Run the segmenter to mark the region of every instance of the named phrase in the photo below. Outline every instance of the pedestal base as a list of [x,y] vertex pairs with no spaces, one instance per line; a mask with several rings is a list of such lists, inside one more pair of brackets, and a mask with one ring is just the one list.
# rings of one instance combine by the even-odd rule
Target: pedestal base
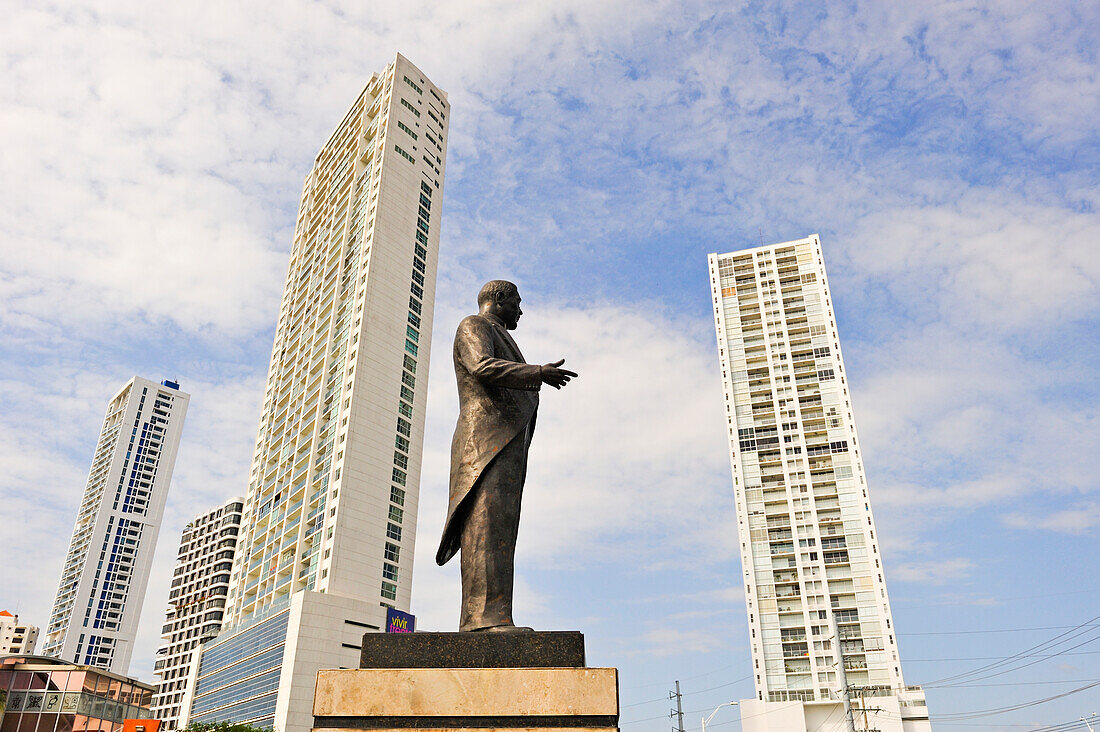
[[564,668],[582,668],[586,665],[583,633],[572,631],[539,631],[535,632],[459,632],[365,633],[362,639],[359,668]]
[[435,730],[453,732],[460,730],[505,730],[610,732],[617,729],[619,706],[616,668],[373,668],[353,670],[321,670],[318,675],[314,707],[314,732],[343,732],[347,730]]

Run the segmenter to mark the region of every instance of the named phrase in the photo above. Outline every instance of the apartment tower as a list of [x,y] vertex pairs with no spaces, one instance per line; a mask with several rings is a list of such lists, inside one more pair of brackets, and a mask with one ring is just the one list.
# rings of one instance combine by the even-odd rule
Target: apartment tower
[[846,697],[857,716],[869,708],[877,729],[910,732],[930,728],[922,690],[904,685],[877,535],[819,238],[814,237],[708,257],[722,376],[757,699],[741,702],[743,730],[814,729],[830,718],[843,720]]
[[441,208],[449,106],[444,93],[400,54],[383,71],[373,76],[320,151],[304,185],[265,392],[223,632],[205,646],[182,711],[191,722],[233,720],[294,732],[312,728],[311,704],[316,672],[319,668],[357,667],[362,633],[382,629],[387,607],[409,608]]
[[215,637],[221,630],[231,571],[240,529],[244,498],[236,497],[196,517],[183,529],[172,578],[168,606],[162,631],[163,644],[158,650],[153,672],[161,678],[151,706],[155,718],[161,720],[163,730],[181,729],[180,707],[194,649],[202,643]]
[[190,396],[180,391],[177,383],[166,380],[159,384],[134,376],[109,402],[83,495],[41,653],[78,664],[93,666],[123,675],[127,673],[180,438]]

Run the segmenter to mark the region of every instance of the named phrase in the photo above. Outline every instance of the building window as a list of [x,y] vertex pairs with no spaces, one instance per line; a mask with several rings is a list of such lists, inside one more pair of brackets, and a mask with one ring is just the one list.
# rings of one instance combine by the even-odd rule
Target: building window
[[416,162],[414,158],[400,147],[395,144],[395,150],[410,162],[415,164]]
[[396,585],[387,581],[382,581],[381,595],[386,598],[392,600],[396,600]]

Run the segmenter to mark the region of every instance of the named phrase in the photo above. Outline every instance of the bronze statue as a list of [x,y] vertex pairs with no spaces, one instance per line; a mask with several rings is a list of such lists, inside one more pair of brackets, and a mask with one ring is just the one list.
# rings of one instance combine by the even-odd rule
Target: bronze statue
[[514,330],[522,313],[518,288],[510,282],[496,279],[484,285],[478,295],[479,314],[466,317],[457,328],[453,352],[459,397],[459,418],[452,442],[448,516],[435,561],[441,566],[461,550],[460,564],[462,591],[460,631],[499,631],[532,630],[513,625],[512,606],[515,550],[528,451],[535,424],[539,389],[544,382],[558,390],[578,374],[561,368],[564,359],[543,366],[527,364],[508,330]]

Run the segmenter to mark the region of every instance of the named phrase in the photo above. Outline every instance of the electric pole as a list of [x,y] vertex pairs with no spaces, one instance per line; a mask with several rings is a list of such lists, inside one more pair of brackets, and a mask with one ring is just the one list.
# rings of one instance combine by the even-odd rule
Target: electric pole
[[682,707],[680,687],[678,679],[675,682],[675,692],[669,692],[669,699],[675,699],[676,703],[676,709],[670,711],[670,719],[674,714],[677,718],[677,726],[675,729],[679,732],[685,732],[684,728]]
[[834,612],[830,607],[829,614],[830,624],[836,648],[837,668],[837,677],[840,684],[848,732],[856,732],[851,704],[850,691],[847,682],[839,629]]

